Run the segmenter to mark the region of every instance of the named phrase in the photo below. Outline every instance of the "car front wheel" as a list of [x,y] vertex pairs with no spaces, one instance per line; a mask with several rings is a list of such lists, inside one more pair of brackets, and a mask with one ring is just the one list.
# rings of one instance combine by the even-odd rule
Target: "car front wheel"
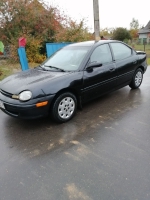
[[77,107],[77,100],[74,94],[70,93],[71,92],[68,92],[64,93],[58,96],[53,105],[52,110],[52,116],[55,121],[60,122],[66,122],[70,120],[75,114]]
[[137,69],[134,75],[130,84],[129,85],[132,89],[136,89],[139,88],[142,82],[143,78],[143,73],[142,69],[138,68],[140,69]]

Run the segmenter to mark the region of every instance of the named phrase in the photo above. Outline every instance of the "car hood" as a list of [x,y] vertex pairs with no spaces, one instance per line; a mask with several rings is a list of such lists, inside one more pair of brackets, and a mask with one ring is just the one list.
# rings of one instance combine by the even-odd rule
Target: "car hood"
[[29,70],[17,73],[6,78],[0,82],[0,89],[1,89],[9,93],[14,94],[18,94],[22,91],[27,90],[31,90],[34,88],[42,89],[42,85],[45,83],[50,81],[51,80],[58,78],[58,77],[63,76],[69,73],[70,72],[63,72],[49,71],[45,71],[41,70],[34,68],[36,69],[29,69]]

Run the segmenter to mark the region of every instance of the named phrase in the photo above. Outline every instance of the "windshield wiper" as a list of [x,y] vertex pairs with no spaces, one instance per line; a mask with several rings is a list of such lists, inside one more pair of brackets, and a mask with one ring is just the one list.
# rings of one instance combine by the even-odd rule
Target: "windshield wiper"
[[42,67],[42,65],[37,66],[39,67],[45,71],[49,71],[45,69],[47,68]]
[[63,72],[64,72],[66,71],[62,69],[54,66],[50,66],[44,65],[44,67],[54,68],[55,69],[59,70]]

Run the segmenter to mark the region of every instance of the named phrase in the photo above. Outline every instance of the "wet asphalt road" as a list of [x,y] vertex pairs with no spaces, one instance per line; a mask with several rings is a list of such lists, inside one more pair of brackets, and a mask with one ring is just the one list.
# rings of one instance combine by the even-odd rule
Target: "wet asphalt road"
[[150,68],[148,68],[141,87],[137,90],[131,90],[128,86],[89,103],[85,105],[82,111],[78,111],[74,119],[67,123],[63,124],[56,124],[47,118],[31,121],[25,121],[12,118],[8,116],[0,111],[0,200],[150,200]]

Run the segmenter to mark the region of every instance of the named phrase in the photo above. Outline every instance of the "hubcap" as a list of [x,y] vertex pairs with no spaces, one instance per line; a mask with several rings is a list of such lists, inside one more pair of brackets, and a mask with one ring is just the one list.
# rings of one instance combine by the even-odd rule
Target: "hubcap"
[[135,79],[135,85],[138,86],[141,84],[142,80],[142,73],[140,71],[136,74]]
[[66,98],[62,99],[58,106],[58,113],[61,118],[66,119],[71,117],[74,112],[75,108],[75,104],[74,100],[70,97],[64,97]]

